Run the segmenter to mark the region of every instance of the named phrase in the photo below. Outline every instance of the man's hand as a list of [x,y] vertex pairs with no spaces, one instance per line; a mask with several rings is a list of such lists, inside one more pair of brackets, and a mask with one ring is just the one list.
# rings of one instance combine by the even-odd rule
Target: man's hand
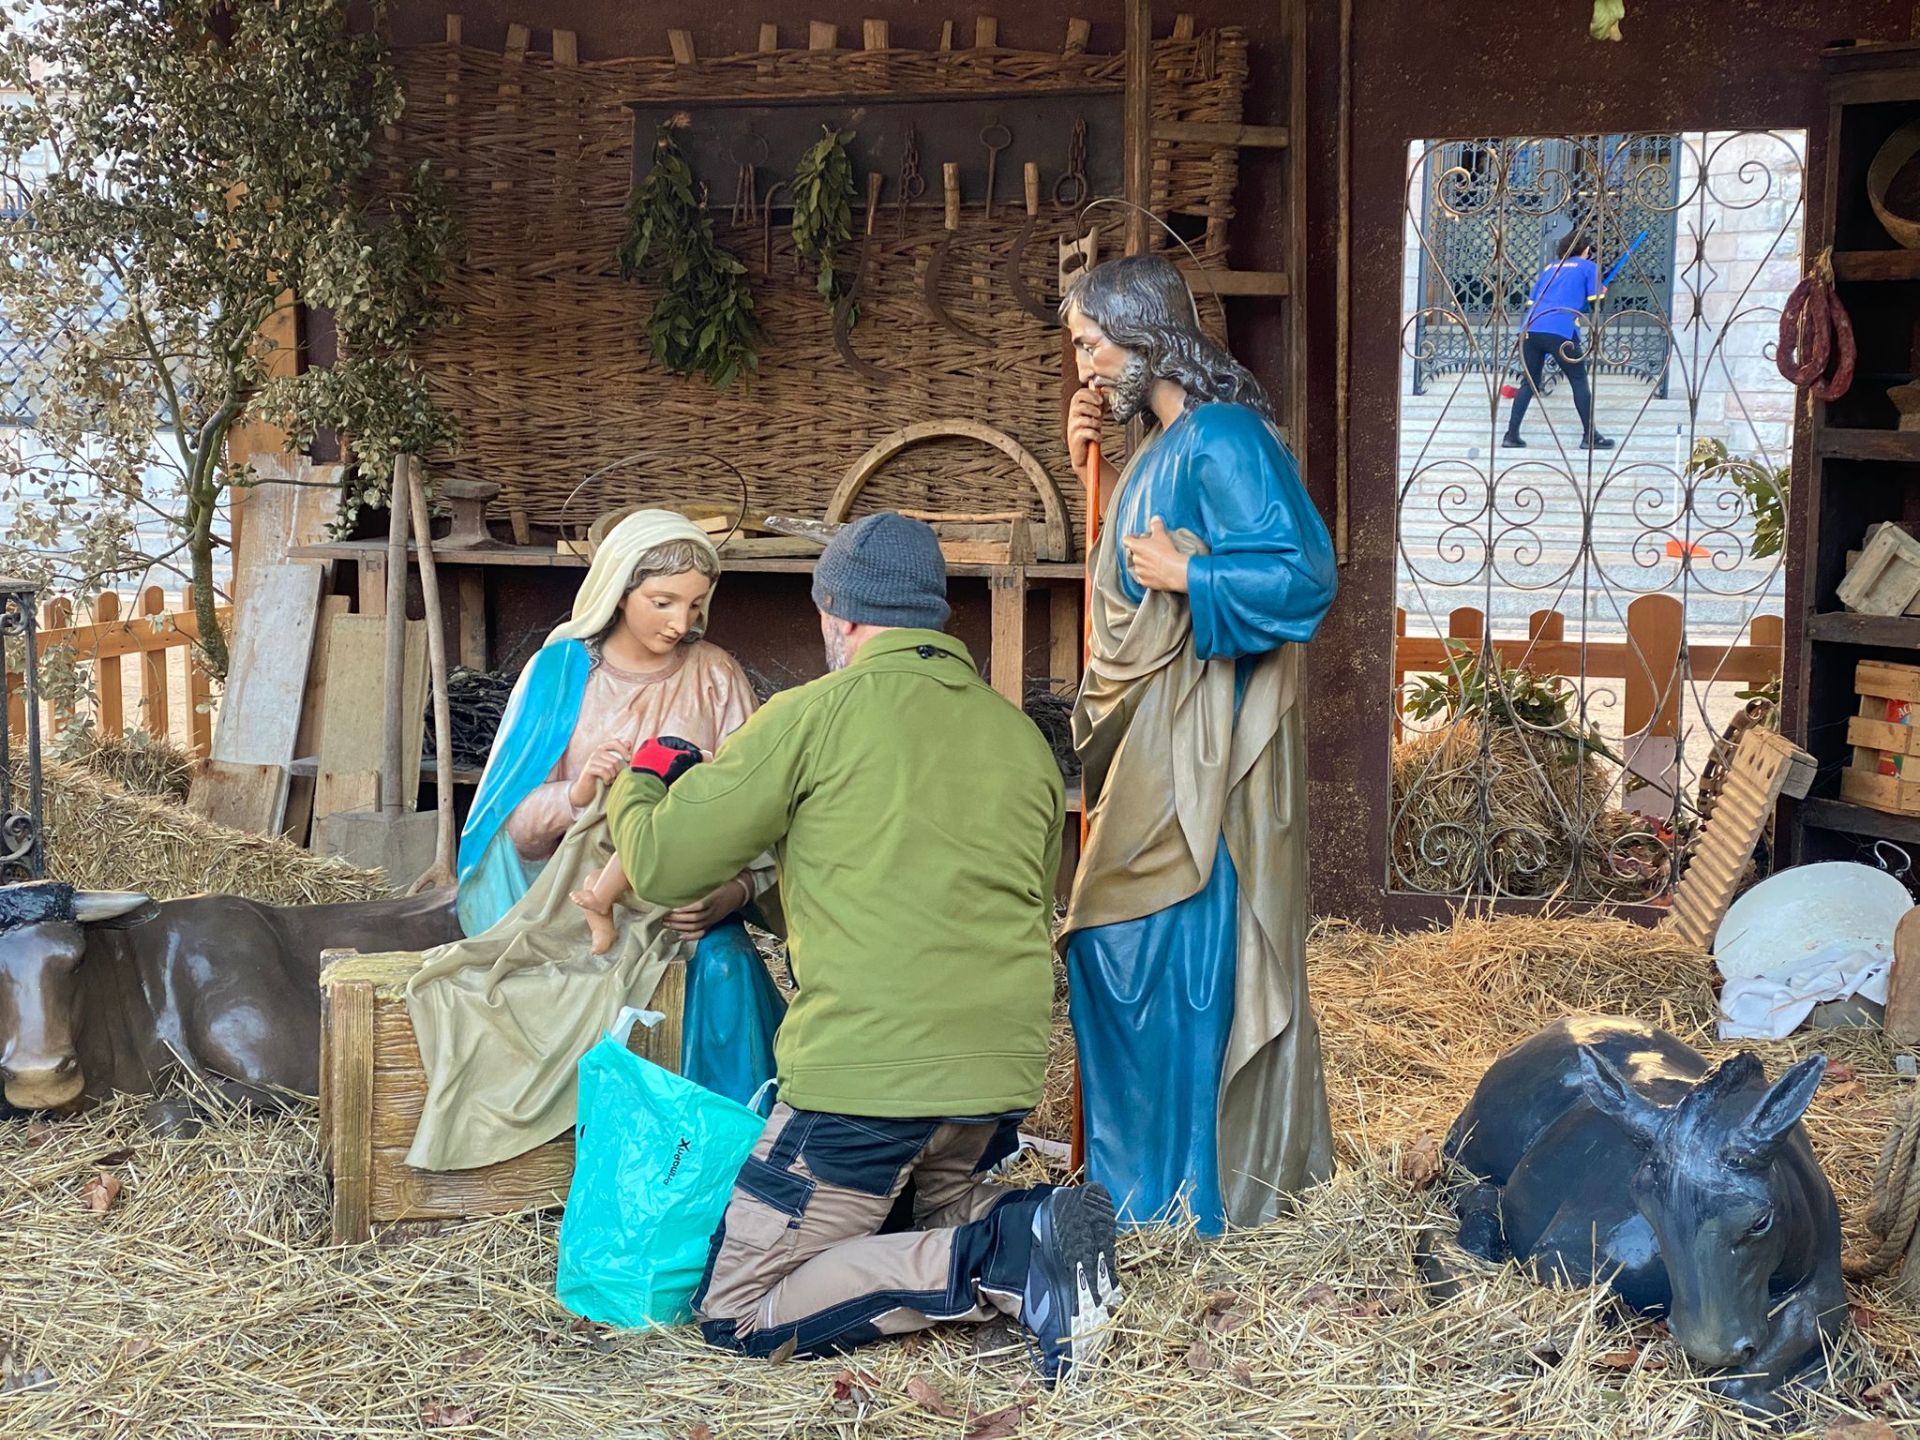
[[1150,522],[1150,529],[1146,534],[1126,536],[1122,540],[1129,569],[1137,582],[1146,589],[1183,593],[1187,593],[1189,556],[1176,547],[1162,520],[1156,516]]
[[603,742],[592,753],[581,773],[572,783],[568,792],[569,799],[576,810],[584,808],[592,799],[599,783],[611,783],[627,765],[628,753],[622,741],[615,739]]
[[1089,447],[1100,441],[1104,403],[1101,393],[1091,387],[1084,387],[1075,392],[1070,402],[1066,428],[1071,467],[1084,483],[1090,483],[1087,467]]
[[645,741],[633,754],[630,768],[635,772],[655,775],[669,788],[685,771],[702,762],[703,754],[699,747],[679,737],[663,736]]
[[690,906],[670,911],[664,916],[664,924],[688,938],[699,939],[716,925],[745,906],[750,898],[750,891],[746,881],[738,877],[724,883],[704,899]]

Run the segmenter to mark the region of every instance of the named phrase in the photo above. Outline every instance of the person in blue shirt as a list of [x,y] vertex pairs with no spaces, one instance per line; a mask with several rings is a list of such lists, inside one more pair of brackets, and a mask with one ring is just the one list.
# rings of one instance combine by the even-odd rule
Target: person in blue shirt
[[1591,393],[1587,379],[1586,350],[1580,343],[1578,321],[1603,294],[1591,240],[1577,229],[1564,236],[1556,248],[1556,259],[1538,275],[1530,296],[1530,306],[1522,327],[1522,361],[1527,380],[1515,397],[1502,444],[1508,448],[1525,448],[1520,428],[1531,402],[1541,385],[1546,358],[1551,353],[1565,375],[1582,428],[1581,448],[1610,449],[1615,442],[1595,432]]

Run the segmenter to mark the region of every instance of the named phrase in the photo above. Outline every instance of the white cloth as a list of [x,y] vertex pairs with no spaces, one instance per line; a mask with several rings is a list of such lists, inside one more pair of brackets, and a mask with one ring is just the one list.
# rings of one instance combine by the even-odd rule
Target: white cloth
[[1849,938],[1816,950],[1790,966],[1765,975],[1726,978],[1720,995],[1720,1039],[1782,1039],[1803,1024],[1817,1004],[1854,997],[1882,1005],[1886,1003],[1892,955],[1891,942],[1866,942]]

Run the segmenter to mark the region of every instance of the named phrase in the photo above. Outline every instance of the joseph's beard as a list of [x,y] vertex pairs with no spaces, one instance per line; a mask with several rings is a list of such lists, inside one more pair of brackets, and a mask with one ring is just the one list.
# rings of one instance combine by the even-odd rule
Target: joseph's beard
[[1146,409],[1153,381],[1146,359],[1138,354],[1128,358],[1122,373],[1107,391],[1108,410],[1112,419],[1119,424],[1129,423]]

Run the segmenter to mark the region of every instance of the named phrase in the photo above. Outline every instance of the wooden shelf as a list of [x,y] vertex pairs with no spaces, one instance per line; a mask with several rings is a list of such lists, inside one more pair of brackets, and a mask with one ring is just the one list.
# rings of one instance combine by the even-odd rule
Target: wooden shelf
[[[537,546],[500,546],[451,551],[435,549],[435,559],[441,567],[508,567],[586,569],[587,558]],[[293,559],[338,560],[385,562],[386,542],[381,539],[335,542],[294,547],[287,552]],[[810,576],[816,566],[812,557],[766,558],[732,558],[722,551],[722,566],[727,573],[772,573]],[[1030,583],[1084,582],[1084,571],[1080,562],[1032,562],[1023,567]],[[983,578],[1004,567],[973,563],[948,563],[948,577]],[[410,545],[409,555],[417,553]]]
[[1895,814],[1835,799],[1806,799],[1797,809],[1802,824],[1813,828],[1839,833],[1864,835],[1904,842],[1920,842],[1920,817]]
[[1819,455],[1833,458],[1920,463],[1920,431],[1899,431],[1890,429],[1833,427],[1820,429],[1815,439]]
[[1920,281],[1920,250],[1903,249],[1835,251],[1832,258],[1836,279],[1849,281]]
[[1881,616],[1841,612],[1830,612],[1810,616],[1806,628],[1807,638],[1819,642],[1860,646],[1920,650],[1920,616]]

